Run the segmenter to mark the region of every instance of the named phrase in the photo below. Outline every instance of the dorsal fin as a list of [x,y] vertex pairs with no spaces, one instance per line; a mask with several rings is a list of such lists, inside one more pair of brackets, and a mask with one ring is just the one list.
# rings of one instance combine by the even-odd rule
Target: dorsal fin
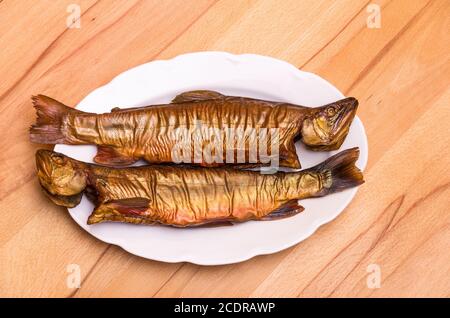
[[192,91],[184,92],[176,96],[172,101],[172,103],[177,103],[193,101],[207,100],[224,98],[226,96],[217,92],[208,90],[196,90]]

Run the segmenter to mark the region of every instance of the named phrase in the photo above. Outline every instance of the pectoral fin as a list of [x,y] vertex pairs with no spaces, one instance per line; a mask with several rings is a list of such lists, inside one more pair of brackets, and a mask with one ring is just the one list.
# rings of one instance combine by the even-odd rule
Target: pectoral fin
[[149,207],[150,200],[146,198],[136,197],[138,198],[129,198],[125,199],[113,200],[109,201],[104,204],[120,213],[125,214],[135,214],[140,215],[148,209]]
[[137,159],[120,153],[117,149],[107,146],[98,146],[97,154],[94,158],[94,161],[97,163],[109,166],[124,166],[129,165],[135,163]]
[[153,224],[154,221],[147,219],[144,213],[148,210],[150,203],[150,199],[138,197],[136,198],[132,198],[113,200],[98,205],[89,217],[87,222],[89,225],[107,221],[124,222],[138,224]]
[[303,211],[304,207],[298,204],[298,200],[291,200],[289,201],[267,215],[260,219],[264,221],[281,219],[295,215]]
[[177,103],[193,101],[207,100],[224,98],[225,96],[217,92],[208,90],[196,90],[194,91],[190,91],[182,93],[176,96],[172,101],[172,103]]

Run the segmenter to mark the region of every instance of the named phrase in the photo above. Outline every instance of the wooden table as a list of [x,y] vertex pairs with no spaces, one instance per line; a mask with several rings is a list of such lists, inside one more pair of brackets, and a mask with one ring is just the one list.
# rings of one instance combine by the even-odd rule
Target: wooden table
[[[374,1],[378,7],[365,0],[340,1],[298,0],[269,1],[213,0],[178,1],[46,0],[0,0],[0,105],[1,109],[0,208],[0,296],[50,296],[71,297],[110,296],[254,296],[258,297],[351,296],[450,296],[450,139],[449,135],[450,111],[450,2],[409,0]],[[236,53],[257,53],[283,59],[303,70],[314,72],[333,83],[347,95],[357,97],[360,102],[359,115],[364,122],[369,140],[369,163],[365,173],[366,181],[351,204],[335,221],[323,226],[312,236],[296,246],[272,255],[260,256],[236,265],[204,267],[186,263],[168,264],[135,257],[115,246],[103,243],[87,234],[69,217],[64,209],[51,204],[41,192],[35,175],[34,152],[41,147],[28,141],[28,128],[36,116],[29,100],[32,94],[44,93],[73,106],[94,89],[109,82],[114,76],[134,66],[156,59],[167,59],[182,53],[204,50],[218,50]],[[72,21],[78,10],[69,4],[79,3],[81,17]],[[81,289],[76,286],[77,270],[80,269]],[[381,22],[375,17],[377,8],[381,8]],[[380,284],[372,284],[377,277],[381,278]]]

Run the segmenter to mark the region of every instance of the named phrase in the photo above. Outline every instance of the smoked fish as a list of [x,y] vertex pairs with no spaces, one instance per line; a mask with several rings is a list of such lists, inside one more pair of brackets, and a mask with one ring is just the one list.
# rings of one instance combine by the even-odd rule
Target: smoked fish
[[241,170],[224,167],[220,168],[182,167],[174,165],[156,165],[122,168],[114,168],[85,163],[70,158],[62,154],[47,150],[38,150],[36,154],[37,175],[43,190],[54,203],[61,206],[72,207],[78,205],[84,192],[96,206],[88,220],[88,224],[112,221],[140,224],[159,224],[182,227],[240,222],[251,220],[273,220],[294,215],[302,211],[303,207],[298,204],[299,199],[319,197],[360,185],[364,182],[362,172],[354,165],[360,153],[357,147],[340,152],[312,168],[296,172],[279,172],[272,174],[262,174],[257,171]]
[[[320,107],[312,108],[281,102],[274,102],[242,97],[226,96],[214,91],[188,91],[177,96],[168,104],[123,109],[115,108],[109,113],[98,114],[83,112],[69,107],[53,99],[43,95],[32,96],[32,100],[37,112],[37,120],[30,130],[30,138],[33,143],[54,144],[58,143],[75,145],[90,144],[97,145],[98,151],[93,162],[108,166],[127,166],[142,158],[151,164],[174,163],[186,163],[209,167],[233,164],[248,165],[267,165],[276,155],[278,166],[300,169],[300,163],[297,157],[294,142],[299,139],[311,150],[326,151],[339,149],[348,133],[350,125],[356,113],[358,102],[355,98],[351,97]],[[174,150],[179,146],[183,149],[183,154],[174,159]],[[211,156],[202,156],[205,147],[212,145]],[[257,153],[252,155],[253,147],[258,147]],[[231,138],[226,132],[233,130]],[[195,149],[194,144],[200,145]]]

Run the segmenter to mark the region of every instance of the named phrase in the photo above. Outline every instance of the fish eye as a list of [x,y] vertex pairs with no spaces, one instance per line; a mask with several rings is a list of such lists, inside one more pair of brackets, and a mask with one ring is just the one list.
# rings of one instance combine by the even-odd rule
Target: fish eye
[[336,111],[334,107],[328,107],[327,110],[326,109],[328,115],[330,116],[334,116],[336,113]]
[[51,158],[53,162],[55,162],[57,164],[63,164],[64,162],[64,158],[62,156],[58,155],[53,155]]

